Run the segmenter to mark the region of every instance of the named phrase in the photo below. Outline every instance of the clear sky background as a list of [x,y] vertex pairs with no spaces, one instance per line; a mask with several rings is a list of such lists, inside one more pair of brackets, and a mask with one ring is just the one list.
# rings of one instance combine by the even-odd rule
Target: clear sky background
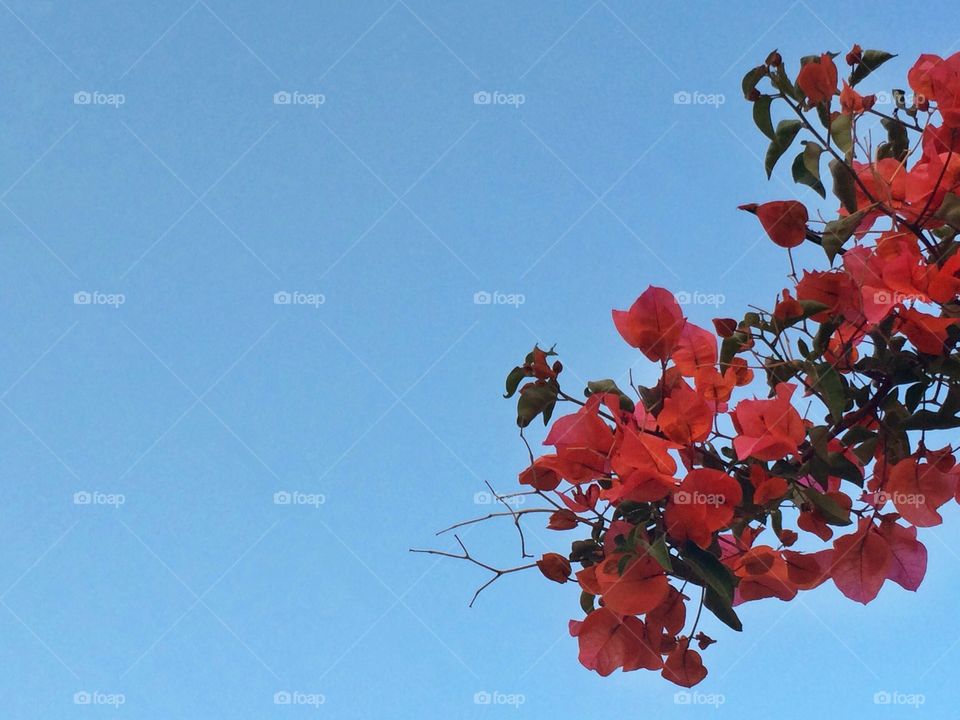
[[[723,718],[768,711],[780,717],[948,717],[958,705],[958,511],[950,507],[945,526],[920,532],[931,553],[927,578],[916,595],[889,584],[866,609],[847,600],[830,584],[785,605],[773,599],[741,607],[746,632],[737,635],[709,617],[702,628],[720,641],[705,653],[710,675],[696,690],[722,695],[722,706],[676,704],[674,686],[645,671],[602,679],[580,667],[566,620],[580,615],[577,590],[528,574],[502,579],[466,608],[485,573],[464,563],[407,553],[408,547],[456,548],[434,530],[489,510],[474,499],[485,481],[510,491],[527,459],[513,423],[513,403],[500,398],[503,376],[538,341],[557,344],[575,392],[586,378],[619,377],[633,364],[640,383],[651,371],[617,336],[609,317],[652,283],[719,301],[686,306],[693,321],[742,313],[750,303],[769,307],[786,280],[786,260],[738,203],[815,196],[788,181],[788,163],[767,183],[760,161],[766,146],[738,92],[741,75],[777,46],[795,72],[799,56],[861,44],[901,53],[869,86],[889,90],[923,51],[947,54],[960,47],[954,3],[925,3],[915,18],[903,3],[769,2],[392,2],[55,2],[0,0],[3,101],[0,105],[0,434],[3,450],[0,524],[0,714],[5,718],[446,718],[655,716]],[[508,522],[466,532],[464,540],[479,557],[503,566],[519,563],[515,532]],[[564,550],[571,539],[530,523],[531,550]],[[877,692],[923,694],[923,706],[875,706]],[[522,706],[475,704],[476,693],[522,695]],[[475,304],[477,292],[523,295],[523,304]],[[477,92],[523,95],[523,104],[474,103]],[[721,104],[675,104],[677,92],[724,96]],[[297,693],[295,702],[324,699],[322,706],[274,704],[277,692]],[[275,505],[276,492],[297,492],[304,504]],[[296,293],[306,304],[274,304],[277,292]],[[802,262],[823,265],[821,253],[803,251]]]

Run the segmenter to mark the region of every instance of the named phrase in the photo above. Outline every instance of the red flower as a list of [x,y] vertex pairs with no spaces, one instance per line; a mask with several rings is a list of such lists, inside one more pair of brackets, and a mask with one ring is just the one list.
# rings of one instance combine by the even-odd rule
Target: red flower
[[759,460],[779,460],[792,453],[796,453],[799,445],[805,439],[805,427],[799,414],[791,403],[791,398],[797,386],[793,384],[781,383],[776,386],[776,397],[768,400],[745,400],[740,402],[731,414],[738,436],[734,440],[734,447],[738,457],[742,459],[751,456]]
[[685,319],[673,294],[662,288],[650,286],[634,303],[628,311],[612,310],[613,320],[618,331],[628,344],[641,350],[648,359],[655,361],[666,361],[678,344]]
[[793,200],[768,202],[760,205],[754,204],[740,205],[739,209],[755,214],[771,240],[780,247],[791,248],[801,245],[805,239],[809,217],[806,207],[800,202]]
[[796,83],[807,98],[811,106],[821,102],[828,102],[836,92],[838,77],[837,69],[829,53],[825,53],[817,60],[813,60],[803,65],[797,77]]
[[571,570],[571,565],[568,559],[557,553],[545,553],[536,563],[537,567],[546,578],[558,583],[562,584],[568,581]]

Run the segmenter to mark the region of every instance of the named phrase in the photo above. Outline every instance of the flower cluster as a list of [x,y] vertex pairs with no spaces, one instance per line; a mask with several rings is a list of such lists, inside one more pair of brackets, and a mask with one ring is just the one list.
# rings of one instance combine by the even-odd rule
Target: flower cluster
[[[805,271],[777,298],[771,311],[747,313],[742,319],[716,318],[711,330],[691,323],[669,290],[651,286],[626,310],[613,310],[613,323],[623,339],[658,367],[658,381],[650,388],[604,380],[589,383],[582,400],[561,389],[562,365],[539,346],[507,378],[507,396],[517,395],[521,431],[539,416],[550,428],[543,443],[549,448],[518,475],[525,492],[543,498],[546,508],[509,512],[518,527],[524,514],[545,512],[550,530],[581,532],[567,553],[547,553],[534,564],[550,581],[578,583],[585,617],[569,622],[584,666],[606,676],[615,670],[651,669],[680,686],[693,686],[707,675],[701,653],[714,641],[698,629],[704,606],[730,628],[742,630],[736,607],[768,597],[786,601],[829,580],[847,597],[864,604],[875,598],[886,580],[916,591],[926,571],[926,552],[916,530],[941,523],[940,506],[957,497],[960,466],[943,431],[960,427],[960,326],[960,240],[960,57],[921,56],[907,75],[912,94],[894,90],[895,106],[888,115],[855,87],[893,55],[856,46],[844,57],[850,76],[840,84],[833,52],[804,58],[794,81],[776,51],[744,77],[743,90],[758,128],[770,141],[765,160],[768,176],[801,133],[806,137],[792,165],[793,179],[826,197],[820,162],[825,154],[837,207],[830,220],[815,220],[797,199],[740,206],[756,216],[772,242],[789,250],[809,242],[824,248],[826,267]],[[882,125],[887,139],[874,148],[857,132],[868,120]],[[769,388],[766,398],[744,397],[756,379]],[[558,404],[575,406],[575,411],[551,420]],[[788,116],[773,126],[772,112],[779,108]]]

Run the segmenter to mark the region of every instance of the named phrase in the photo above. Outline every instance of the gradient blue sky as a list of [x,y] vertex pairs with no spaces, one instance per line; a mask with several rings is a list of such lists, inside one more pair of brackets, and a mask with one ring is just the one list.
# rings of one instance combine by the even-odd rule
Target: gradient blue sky
[[[627,306],[650,282],[721,301],[686,306],[692,320],[740,314],[748,303],[767,305],[787,280],[784,260],[738,203],[813,195],[791,185],[784,166],[768,184],[759,159],[766,147],[738,93],[741,74],[777,46],[794,68],[799,55],[861,44],[902,53],[873,85],[888,90],[922,50],[947,54],[960,44],[954,3],[928,3],[915,24],[901,3],[875,2],[861,8],[834,2],[391,2],[53,2],[0,0],[3,101],[0,105],[0,330],[0,430],[4,497],[0,507],[0,713],[4,718],[527,717],[740,717],[769,708],[779,717],[946,717],[960,701],[955,675],[960,639],[953,607],[960,587],[956,510],[943,527],[921,532],[930,550],[930,572],[916,596],[891,585],[866,609],[827,586],[786,605],[772,600],[743,607],[741,636],[709,619],[704,629],[721,641],[706,653],[711,675],[696,690],[723,695],[721,707],[676,704],[674,687],[646,671],[601,679],[579,667],[566,619],[578,616],[577,591],[528,575],[501,579],[469,610],[467,600],[486,575],[464,563],[408,554],[409,546],[454,548],[433,530],[488,510],[474,501],[485,480],[506,491],[525,462],[501,379],[535,341],[557,343],[572,381],[620,375],[638,359],[612,330],[609,309]],[[508,523],[474,529],[464,539],[483,558],[503,566],[517,562],[516,536]],[[876,692],[924,694],[923,707],[874,705]],[[532,527],[532,550],[563,550],[569,539]],[[322,707],[275,705],[275,692],[323,695]],[[123,695],[123,706],[74,704],[76,692]],[[523,105],[474,104],[476,92],[523,94]],[[77,292],[123,294],[123,305],[74,304]],[[275,305],[277,291],[323,295],[323,304]],[[523,695],[520,707],[475,704],[481,692]],[[281,490],[323,496],[324,504],[275,505]],[[520,306],[473,303],[482,291],[523,295]],[[674,104],[683,91],[724,95],[723,104]],[[274,104],[274,92],[323,95],[324,103]],[[94,504],[74,504],[77,492],[99,493]],[[73,101],[81,92],[100,93],[89,105]]]

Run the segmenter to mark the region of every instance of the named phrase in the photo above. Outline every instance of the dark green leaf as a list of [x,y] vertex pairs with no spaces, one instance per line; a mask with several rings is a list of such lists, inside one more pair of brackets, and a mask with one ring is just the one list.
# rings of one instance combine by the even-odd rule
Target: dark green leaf
[[685,562],[707,586],[713,589],[720,597],[728,602],[732,602],[734,585],[734,579],[729,569],[719,561],[717,557],[711,553],[702,549],[688,540],[684,547],[682,558]]
[[832,191],[834,195],[841,203],[846,210],[850,213],[856,212],[857,208],[856,189],[856,182],[852,171],[850,167],[836,159],[831,159],[829,163],[829,167],[833,181],[833,186]]
[[753,68],[745,74],[742,80],[742,91],[745,98],[749,99],[750,94],[756,87],[759,82],[768,72],[766,66],[761,65]]
[[856,67],[850,75],[849,84],[853,87],[867,77],[871,72],[879,67],[884,63],[895,56],[895,55],[879,50],[865,50],[862,54],[861,61]]
[[544,418],[544,425],[548,423],[557,399],[557,393],[556,389],[546,384],[529,384],[522,389],[518,399],[517,413],[517,425],[522,428],[527,427],[533,419],[542,413]]
[[704,606],[714,614],[718,619],[729,627],[738,632],[742,631],[742,623],[733,608],[731,603],[727,601],[719,594],[710,587],[707,587],[704,594]]
[[831,498],[811,487],[805,487],[802,492],[818,510],[828,524],[839,526],[846,526],[851,524],[851,520],[847,511]]
[[515,367],[507,376],[505,385],[506,389],[505,398],[509,398],[513,396],[522,380],[527,376],[527,372],[521,367]]
[[795,182],[809,186],[822,197],[825,197],[825,189],[820,179],[819,168],[819,158],[822,148],[815,143],[808,142],[800,153],[796,156],[792,165],[792,177]]
[[771,142],[768,148],[765,159],[765,168],[769,179],[778,160],[789,148],[802,126],[800,120],[782,120],[778,124],[774,134],[774,138]]
[[761,131],[765,135],[772,140],[775,138],[775,132],[772,124],[771,115],[771,111],[772,97],[764,95],[757,99],[753,104],[753,119],[755,124]]
[[852,115],[848,114],[841,114],[832,118],[830,125],[830,135],[834,143],[841,151],[845,155],[849,154],[853,148],[852,131]]

